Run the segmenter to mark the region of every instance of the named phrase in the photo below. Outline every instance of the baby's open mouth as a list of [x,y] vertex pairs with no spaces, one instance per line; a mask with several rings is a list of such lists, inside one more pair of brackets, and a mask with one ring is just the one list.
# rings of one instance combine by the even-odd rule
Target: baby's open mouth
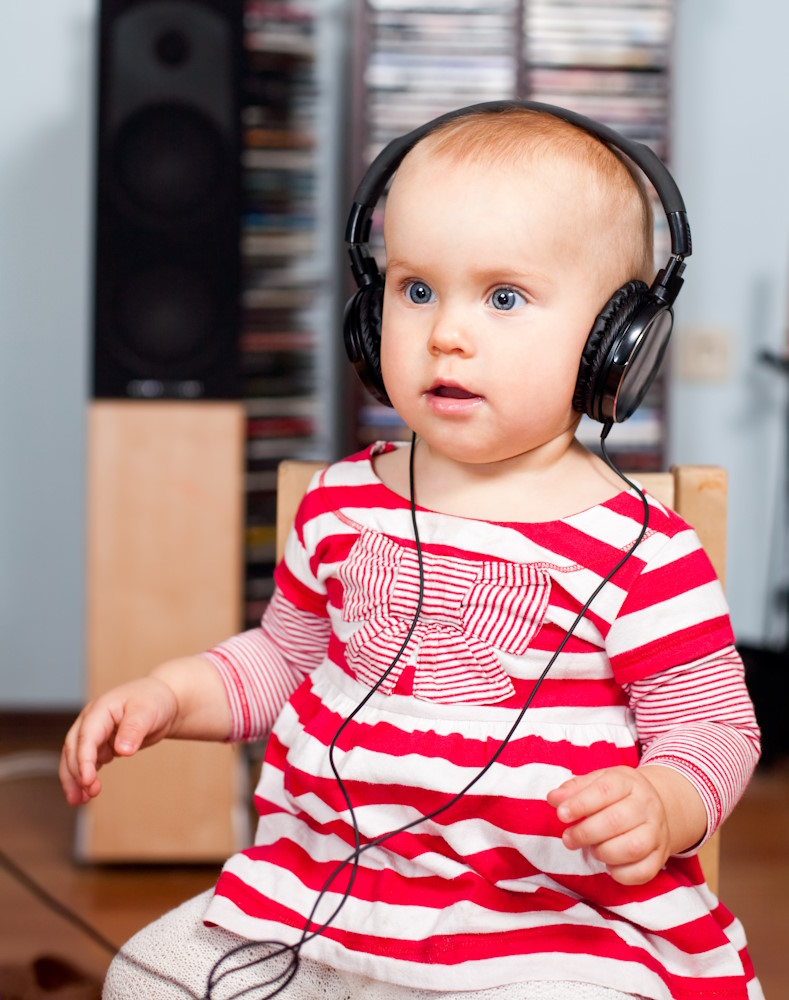
[[434,395],[451,398],[462,399],[475,398],[476,394],[458,386],[444,385],[437,385],[430,390]]

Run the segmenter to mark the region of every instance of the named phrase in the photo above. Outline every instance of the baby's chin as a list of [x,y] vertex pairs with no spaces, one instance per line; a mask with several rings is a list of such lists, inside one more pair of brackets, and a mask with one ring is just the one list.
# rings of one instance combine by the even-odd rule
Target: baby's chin
[[577,448],[573,428],[566,428],[561,433],[545,438],[539,437],[535,438],[511,439],[494,443],[488,442],[474,442],[460,430],[454,435],[449,435],[433,442],[430,449],[435,456],[458,465],[468,467],[478,473],[488,472],[498,474],[534,471],[544,471],[559,462]]

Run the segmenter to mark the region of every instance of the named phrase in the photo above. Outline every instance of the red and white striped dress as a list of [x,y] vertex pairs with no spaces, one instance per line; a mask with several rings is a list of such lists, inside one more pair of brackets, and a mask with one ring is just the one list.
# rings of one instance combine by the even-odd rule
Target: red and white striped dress
[[[347,900],[323,933],[307,942],[304,953],[317,961],[402,985],[435,990],[480,990],[506,983],[559,980],[591,983],[650,998],[761,998],[741,926],[706,887],[695,854],[673,858],[646,886],[621,886],[588,851],[568,851],[561,842],[562,826],[545,795],[568,777],[604,767],[655,761],[678,769],[696,785],[707,807],[710,835],[743,791],[758,756],[758,735],[719,582],[694,533],[678,516],[651,499],[649,529],[641,545],[596,599],[559,656],[501,755],[473,788],[445,812],[362,852]],[[408,502],[389,490],[374,473],[375,447],[330,467],[312,481],[276,575],[278,591],[260,627],[233,638],[208,653],[225,681],[239,740],[271,733],[256,798],[260,818],[254,846],[227,861],[205,919],[254,940],[298,941],[320,890],[355,844],[348,806],[330,766],[328,748],[336,732],[395,658],[418,607],[418,567]],[[363,846],[445,804],[480,772],[505,739],[539,675],[585,601],[636,538],[643,522],[643,502],[631,491],[557,522],[491,523],[417,510],[426,579],[420,618],[397,664],[336,742],[335,763],[352,802]],[[351,875],[346,865],[312,918],[319,925],[334,912]]]

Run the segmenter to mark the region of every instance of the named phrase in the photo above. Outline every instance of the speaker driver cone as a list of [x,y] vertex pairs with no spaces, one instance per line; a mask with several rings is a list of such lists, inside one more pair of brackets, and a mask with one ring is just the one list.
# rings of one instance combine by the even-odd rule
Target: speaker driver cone
[[167,104],[146,107],[127,119],[118,134],[114,148],[115,174],[120,189],[132,205],[149,213],[169,218],[175,218],[209,210],[220,200],[218,196],[224,190],[223,177],[225,159],[222,138],[213,124],[201,112],[184,105]]
[[194,365],[208,354],[217,321],[216,298],[206,278],[197,272],[170,266],[140,271],[126,279],[119,290],[116,302],[118,324],[123,333],[122,345],[117,345],[151,372],[164,377],[187,358]]

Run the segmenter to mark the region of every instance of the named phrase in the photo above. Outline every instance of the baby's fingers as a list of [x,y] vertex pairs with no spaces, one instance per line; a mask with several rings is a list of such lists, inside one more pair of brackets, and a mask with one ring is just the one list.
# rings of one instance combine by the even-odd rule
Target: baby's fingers
[[634,829],[623,835],[605,843],[594,849],[594,855],[605,864],[609,873],[614,880],[624,885],[636,885],[645,883],[654,877],[661,869],[665,861],[665,854],[661,849],[658,841],[653,837],[649,828],[641,826]]
[[556,808],[558,817],[563,823],[572,823],[598,812],[622,798],[628,793],[625,784],[614,769],[605,769],[572,778],[548,793],[547,802]]
[[141,748],[146,738],[158,725],[157,711],[143,701],[131,700],[124,706],[124,710],[119,718],[112,746],[115,755],[122,756],[131,756]]
[[78,773],[78,769],[73,769],[67,759],[67,752],[64,746],[59,765],[59,777],[67,802],[71,805],[77,805],[86,801],[89,796],[83,785]]
[[629,800],[623,799],[592,814],[567,827],[562,836],[563,843],[570,849],[593,848],[595,857],[606,864],[626,863],[640,859],[655,846],[652,842],[647,843],[649,828],[643,823],[643,818],[631,805]]
[[138,749],[145,733],[145,723],[137,718],[138,713],[132,712],[129,719],[123,705],[118,705],[106,700],[101,700],[84,710],[67,735],[62,753],[59,772],[62,786],[68,802],[75,805],[85,802],[99,794],[102,786],[97,774],[102,765],[109,763],[117,754],[130,755]]
[[59,776],[67,801],[72,805],[79,804],[98,794],[100,786],[97,775],[99,764],[99,748],[84,738],[83,732],[84,718],[80,716],[67,735],[61,755],[59,770]]

